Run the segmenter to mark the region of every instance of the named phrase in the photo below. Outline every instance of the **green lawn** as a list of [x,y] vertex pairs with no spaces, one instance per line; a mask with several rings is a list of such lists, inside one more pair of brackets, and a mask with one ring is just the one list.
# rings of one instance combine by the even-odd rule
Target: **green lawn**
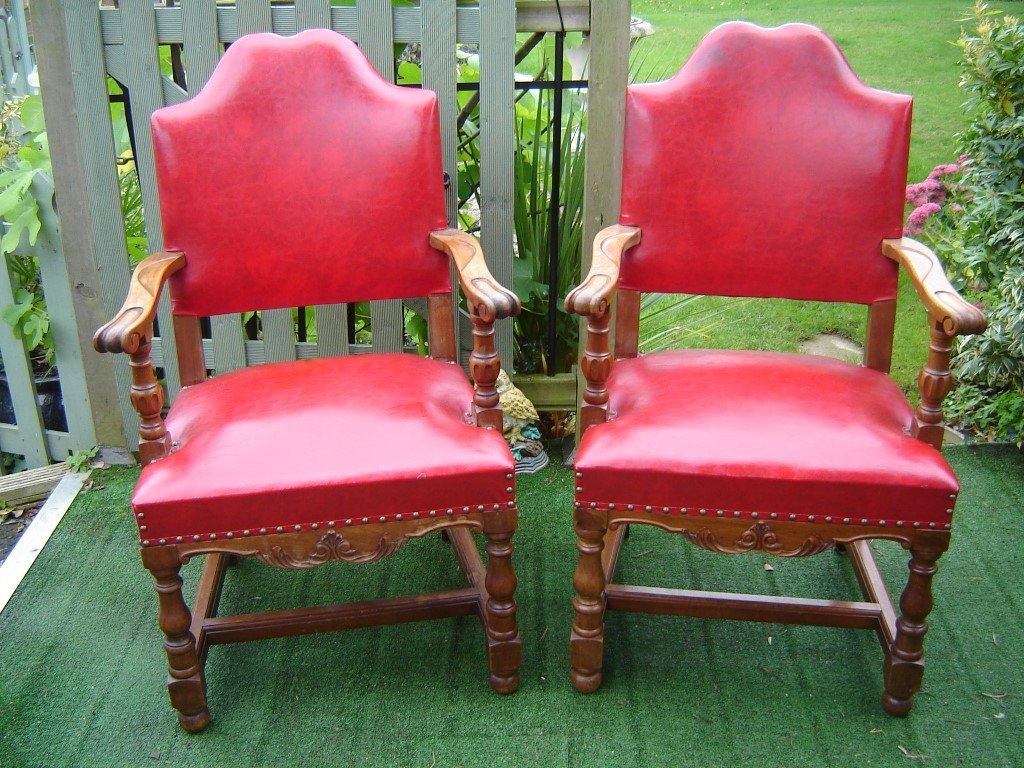
[[[688,0],[633,0],[633,13],[652,22],[657,33],[639,43],[634,50],[644,77],[662,77],[679,68],[702,37],[715,26],[728,20],[743,19],[767,26],[798,20],[822,27],[837,41],[860,78],[872,86],[912,94],[916,100],[909,177],[910,181],[921,180],[936,165],[954,159],[953,136],[965,123],[958,86],[957,48],[953,44],[970,9],[970,0],[877,0],[843,3],[815,0],[793,2],[734,0],[692,2]],[[794,350],[799,342],[822,332],[837,332],[859,341],[863,338],[865,313],[861,306],[808,304],[777,300],[755,301],[706,298],[658,319],[658,323],[681,326],[680,341],[683,346]],[[911,286],[901,279],[893,373],[904,389],[911,390],[927,352],[928,336],[925,314]]]

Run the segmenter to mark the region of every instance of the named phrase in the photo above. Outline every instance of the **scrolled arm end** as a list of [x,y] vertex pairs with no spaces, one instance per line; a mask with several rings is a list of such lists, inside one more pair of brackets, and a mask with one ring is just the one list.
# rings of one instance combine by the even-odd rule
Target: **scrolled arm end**
[[463,291],[467,298],[471,312],[486,322],[490,322],[518,315],[521,308],[519,300],[514,293],[500,285],[488,270],[479,241],[471,235],[458,229],[445,229],[432,232],[430,236],[430,244],[435,248],[449,255],[455,265]]
[[884,254],[904,267],[935,324],[949,337],[982,333],[987,327],[987,320],[980,309],[966,301],[950,283],[937,256],[924,244],[909,238],[883,240],[882,249]]
[[565,310],[570,313],[600,318],[608,312],[617,288],[622,254],[629,248],[640,242],[641,230],[635,227],[622,225],[614,225],[601,230],[595,238],[592,265],[587,278],[567,295],[565,302]]
[[185,254],[178,252],[159,252],[149,256],[138,265],[133,273],[127,297],[121,309],[113,319],[97,330],[93,338],[94,348],[99,352],[135,354],[148,334],[155,315],[160,291],[167,278],[185,265]]

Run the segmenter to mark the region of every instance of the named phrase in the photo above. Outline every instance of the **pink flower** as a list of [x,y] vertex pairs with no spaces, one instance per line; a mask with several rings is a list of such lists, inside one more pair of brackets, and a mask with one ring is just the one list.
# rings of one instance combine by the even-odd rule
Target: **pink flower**
[[930,177],[923,181],[915,184],[908,185],[906,189],[906,198],[909,203],[915,207],[919,207],[927,203],[940,203],[944,201],[947,195],[947,191],[941,182],[934,178]]
[[905,234],[910,235],[921,234],[928,218],[941,210],[941,206],[933,202],[928,202],[915,208],[908,217],[904,232]]
[[961,168],[957,163],[951,163],[953,164],[937,165],[929,175],[927,179],[937,179],[960,172]]

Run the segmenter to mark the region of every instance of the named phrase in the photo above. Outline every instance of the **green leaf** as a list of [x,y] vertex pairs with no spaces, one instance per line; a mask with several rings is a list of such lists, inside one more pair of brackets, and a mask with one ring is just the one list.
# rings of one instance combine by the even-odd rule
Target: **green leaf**
[[31,132],[35,133],[45,130],[45,124],[41,97],[37,94],[25,98],[20,107],[20,118],[26,129]]
[[31,303],[9,303],[0,312],[0,316],[6,322],[13,327],[17,326],[25,315],[33,310]]
[[400,85],[418,85],[422,84],[422,71],[419,65],[413,63],[408,61],[404,61],[399,64],[397,71],[397,80]]

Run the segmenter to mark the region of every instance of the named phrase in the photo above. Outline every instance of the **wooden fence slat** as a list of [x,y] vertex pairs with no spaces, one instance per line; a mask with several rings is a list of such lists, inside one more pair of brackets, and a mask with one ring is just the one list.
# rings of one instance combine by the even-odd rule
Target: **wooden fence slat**
[[[145,215],[146,235],[150,253],[163,249],[163,235],[156,181],[155,164],[150,118],[153,112],[163,106],[163,83],[156,40],[155,9],[151,2],[137,2],[124,5],[121,12],[125,38],[134,42],[124,50],[128,92],[135,130],[136,167],[139,177]],[[169,299],[166,293],[161,298],[158,311],[160,333],[165,348],[174,346],[174,331]],[[181,388],[176,356],[169,356],[164,362],[164,382],[170,402]]]
[[[509,75],[514,69],[516,25],[516,6],[514,0],[480,0],[480,168],[481,242],[490,271],[499,283],[510,288],[513,284],[513,244],[514,157],[516,142],[514,119],[514,80]],[[496,346],[504,367],[511,371],[513,359],[512,320],[508,319],[496,323]]]
[[[54,344],[55,360],[60,378],[61,395],[69,433],[77,451],[87,449],[97,444],[96,430],[93,422],[90,396],[86,379],[87,374],[79,341],[78,322],[72,309],[73,299],[65,256],[62,249],[56,212],[52,204],[54,189],[52,183],[43,176],[37,176],[33,183],[33,193],[38,200],[42,226],[32,250],[39,264],[41,280],[47,305],[50,311],[50,331]],[[52,455],[57,461],[65,456]]]
[[330,0],[295,0],[296,20],[297,30],[302,30],[316,28],[330,28],[331,20]]
[[[458,200],[457,119],[459,109],[457,100],[456,15],[455,5],[445,0],[422,0],[421,6],[422,18],[422,70],[423,86],[438,93],[441,133],[443,166],[450,182],[446,194],[446,210],[449,227],[458,227]],[[453,328],[458,328],[460,320],[458,302],[453,302]],[[454,290],[459,291],[456,271],[452,264],[451,277]],[[459,362],[459,345],[455,343],[456,364]]]
[[[262,325],[267,358],[269,362],[295,359],[295,338],[293,328],[292,309],[279,309],[277,310],[266,310],[262,312]],[[270,0],[236,0],[238,16],[238,31],[240,35],[273,31],[274,27]]]
[[270,0],[235,0],[238,20],[238,32],[239,36],[252,33],[273,31],[274,26]]
[[267,362],[276,362],[292,360],[296,360],[296,339],[295,335],[292,309],[262,311],[262,325],[264,348]]
[[[43,430],[42,416],[37,402],[30,357],[21,339],[16,336],[11,326],[5,322],[0,322],[0,351],[16,423],[22,446],[18,452],[23,454],[29,467],[37,467],[45,465],[49,462]],[[0,264],[0,306],[6,306],[14,301],[14,292],[6,258]]]
[[[356,0],[358,43],[361,49],[383,78],[391,82],[395,80],[393,21],[391,0]],[[373,349],[380,352],[399,352],[403,349],[404,333],[404,313],[401,300],[371,301],[370,310]]]
[[[347,354],[349,345],[347,318],[347,307],[344,303],[332,305],[318,305],[313,309],[315,318],[317,337],[317,352],[319,357],[333,357]],[[331,28],[331,15],[330,0],[296,0],[296,25],[299,30],[318,28]]]
[[[195,96],[205,85],[212,73],[221,55],[218,30],[218,15],[216,6],[208,0],[181,0],[181,11],[184,24],[183,45],[187,84],[190,96]],[[215,316],[211,318],[212,346],[207,358],[207,366],[220,374],[245,367],[244,338],[240,316],[236,314]]]
[[[114,163],[114,141],[109,109],[98,5],[91,3],[74,4],[40,3],[33,7],[33,22],[53,169],[58,199],[73,201],[60,207],[60,236],[72,301],[62,311],[73,312],[96,440],[100,445],[134,445],[138,439],[138,418],[128,398],[131,377],[126,355],[94,355],[91,346],[92,332],[118,310],[127,292],[129,273],[125,239],[111,234],[124,231],[117,175]],[[75,114],[75,120],[65,119],[68,114]]]

